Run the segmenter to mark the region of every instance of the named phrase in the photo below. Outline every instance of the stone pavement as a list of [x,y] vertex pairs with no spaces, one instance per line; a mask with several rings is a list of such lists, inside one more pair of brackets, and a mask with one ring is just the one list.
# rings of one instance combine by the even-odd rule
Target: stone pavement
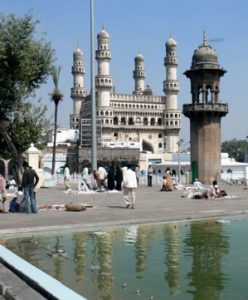
[[[142,186],[138,187],[137,192],[137,196],[135,209],[127,209],[121,193],[117,192],[105,192],[90,194],[66,194],[62,185],[51,188],[41,189],[37,192],[37,202],[39,206],[56,204],[61,205],[72,202],[83,203],[93,206],[81,212],[72,212],[61,210],[50,210],[40,209],[38,214],[14,213],[4,213],[0,214],[0,240],[13,236],[24,236],[36,234],[40,234],[55,233],[76,230],[89,230],[96,227],[111,226],[117,226],[133,224],[171,221],[210,218],[219,218],[225,216],[239,215],[243,214],[248,215],[248,190],[241,186],[224,186],[219,188],[227,190],[228,195],[238,196],[237,198],[229,199],[201,200],[182,198],[183,190],[175,190],[172,192],[160,192],[160,187],[156,185],[152,187]],[[0,263],[0,299],[22,300],[45,299],[8,269]]]
[[121,193],[117,192],[105,192],[89,194],[70,194],[66,193],[62,185],[58,185],[52,188],[42,188],[37,193],[37,201],[38,205],[66,204],[72,202],[83,203],[94,206],[82,212],[70,212],[62,210],[40,210],[38,214],[12,213],[0,214],[0,239],[4,239],[5,236],[16,235],[45,234],[49,232],[59,232],[69,230],[85,230],[98,227],[157,222],[173,221],[180,220],[209,218],[234,215],[248,214],[248,190],[241,186],[231,186],[227,185],[219,188],[227,190],[228,195],[234,195],[238,197],[233,199],[216,200],[200,200],[184,198],[181,197],[183,191],[177,189],[172,192],[160,192],[160,186],[157,185],[152,187],[142,186],[138,187],[136,195],[136,204],[135,209],[127,209]]

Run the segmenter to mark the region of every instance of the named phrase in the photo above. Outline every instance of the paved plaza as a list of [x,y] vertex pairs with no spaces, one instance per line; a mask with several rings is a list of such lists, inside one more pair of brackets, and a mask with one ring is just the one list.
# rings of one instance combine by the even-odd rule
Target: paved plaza
[[92,206],[81,212],[71,212],[60,209],[56,210],[40,209],[38,214],[14,213],[4,213],[0,214],[0,237],[12,235],[25,235],[52,232],[59,232],[69,230],[86,230],[95,227],[114,226],[143,223],[198,219],[228,216],[233,215],[248,214],[248,190],[242,186],[227,185],[219,187],[226,190],[229,196],[237,196],[234,198],[227,199],[201,200],[182,198],[183,190],[175,190],[172,192],[160,192],[160,186],[156,185],[152,187],[142,186],[138,187],[136,195],[136,204],[135,209],[127,209],[121,192],[98,192],[90,194],[65,193],[63,185],[58,185],[54,187],[39,189],[37,193],[37,202],[38,206],[47,205],[60,205],[67,204],[71,202],[82,203]]

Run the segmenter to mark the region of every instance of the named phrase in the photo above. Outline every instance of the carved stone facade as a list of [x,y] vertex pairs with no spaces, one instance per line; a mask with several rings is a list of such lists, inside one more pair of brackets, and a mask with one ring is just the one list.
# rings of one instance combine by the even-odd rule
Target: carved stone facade
[[[181,112],[178,108],[178,103],[179,83],[177,79],[177,72],[178,60],[176,52],[176,41],[170,37],[165,43],[166,51],[166,55],[164,59],[165,71],[165,79],[163,85],[164,96],[155,96],[149,85],[145,85],[146,73],[142,54],[137,54],[134,60],[134,69],[133,73],[134,83],[134,90],[132,94],[117,94],[113,88],[113,81],[110,72],[110,66],[111,54],[109,44],[110,36],[103,28],[97,36],[98,44],[96,52],[96,58],[98,66],[98,72],[95,79],[96,89],[96,116],[100,122],[101,129],[99,131],[98,138],[99,146],[106,145],[106,142],[116,143],[120,144],[120,141],[127,142],[136,142],[140,144],[143,151],[149,151],[153,153],[173,153],[178,151],[178,137],[181,126]],[[70,115],[70,127],[75,129],[79,128],[81,133],[86,131],[81,128],[82,119],[91,119],[91,96],[86,91],[84,85],[84,71],[83,52],[78,48],[73,54],[73,63],[72,72],[74,80],[73,88],[71,90],[71,97],[73,101],[73,114]],[[84,148],[84,138],[80,137],[80,146]]]

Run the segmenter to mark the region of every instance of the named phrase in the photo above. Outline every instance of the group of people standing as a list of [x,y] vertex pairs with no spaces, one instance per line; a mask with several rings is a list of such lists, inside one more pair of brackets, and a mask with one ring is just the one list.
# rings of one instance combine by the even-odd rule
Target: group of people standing
[[139,170],[139,166],[136,166],[135,171],[131,169],[133,167],[129,164],[123,168],[118,165],[115,166],[111,165],[107,171],[105,167],[101,164],[99,164],[98,169],[94,170],[90,175],[88,166],[85,166],[83,169],[81,182],[79,184],[79,190],[85,192],[89,192],[90,190],[94,190],[100,192],[106,191],[106,190],[110,191],[115,190],[123,192],[123,197],[126,204],[126,208],[135,208],[135,199],[136,193],[135,191],[138,185],[139,178],[140,174]]

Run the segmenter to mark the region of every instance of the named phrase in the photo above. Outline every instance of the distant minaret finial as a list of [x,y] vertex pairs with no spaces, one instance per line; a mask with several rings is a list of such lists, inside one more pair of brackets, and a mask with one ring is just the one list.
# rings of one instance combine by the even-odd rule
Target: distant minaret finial
[[205,46],[207,45],[206,38],[206,33],[204,29],[203,31],[203,41],[202,45]]

